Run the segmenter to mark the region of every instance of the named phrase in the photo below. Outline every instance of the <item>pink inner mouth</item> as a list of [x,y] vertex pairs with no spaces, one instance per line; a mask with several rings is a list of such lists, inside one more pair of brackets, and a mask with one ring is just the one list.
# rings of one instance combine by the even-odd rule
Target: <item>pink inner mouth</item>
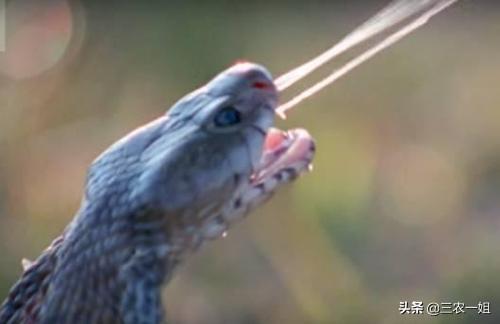
[[292,169],[298,173],[305,171],[309,167],[313,157],[315,148],[314,141],[307,131],[303,129],[294,129],[285,132],[275,128],[271,128],[268,132],[265,141],[262,155],[258,169],[252,178],[252,182],[260,182],[265,178],[277,173],[284,169]]

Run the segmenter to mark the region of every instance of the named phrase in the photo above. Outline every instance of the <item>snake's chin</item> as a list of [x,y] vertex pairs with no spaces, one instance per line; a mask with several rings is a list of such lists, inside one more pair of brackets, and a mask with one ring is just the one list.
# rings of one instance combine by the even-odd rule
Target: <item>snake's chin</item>
[[307,130],[301,128],[284,131],[274,128],[270,128],[267,133],[260,162],[258,167],[251,178],[251,183],[258,184],[271,177],[277,177],[281,175],[286,174],[290,180],[302,173],[311,169],[315,150],[315,144],[313,139]]

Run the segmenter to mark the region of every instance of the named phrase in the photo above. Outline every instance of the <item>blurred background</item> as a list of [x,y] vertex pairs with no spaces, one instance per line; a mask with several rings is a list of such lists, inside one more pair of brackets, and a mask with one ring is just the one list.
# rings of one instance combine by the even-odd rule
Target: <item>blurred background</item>
[[[500,323],[500,77],[500,9],[494,1],[463,1],[440,15],[428,25],[292,111],[280,127],[306,126],[318,142],[314,171],[276,195],[272,201],[230,231],[227,237],[207,245],[183,266],[163,294],[169,318],[176,323]],[[382,7],[389,1],[257,1],[164,2],[110,1],[16,0],[7,2],[7,49],[0,56],[0,300],[21,273],[21,257],[34,259],[66,226],[79,206],[87,166],[106,147],[136,127],[164,113],[178,98],[198,87],[240,58],[262,63],[278,75],[320,53]],[[399,303],[404,301],[490,303],[491,315],[478,315],[475,309],[459,315],[399,315]],[[313,82],[314,77],[285,93],[287,98]]]

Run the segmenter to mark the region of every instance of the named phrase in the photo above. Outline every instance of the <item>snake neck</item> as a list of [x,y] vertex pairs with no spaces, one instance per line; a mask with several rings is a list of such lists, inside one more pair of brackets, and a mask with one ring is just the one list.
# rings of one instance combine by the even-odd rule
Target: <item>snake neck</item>
[[[105,207],[109,202],[104,204],[89,204],[83,207],[61,237],[32,264],[12,291],[7,301],[3,307],[12,319],[31,319],[38,323],[94,323],[123,322],[128,309],[138,307],[137,303],[148,300],[147,296],[153,296],[156,304],[148,306],[161,317],[162,308],[160,294],[161,286],[167,283],[185,251],[179,247],[179,240],[175,225],[168,222],[167,217],[146,207],[135,208],[133,213],[121,214]],[[26,286],[31,286],[32,293],[28,296],[19,296],[21,291],[25,294]]]

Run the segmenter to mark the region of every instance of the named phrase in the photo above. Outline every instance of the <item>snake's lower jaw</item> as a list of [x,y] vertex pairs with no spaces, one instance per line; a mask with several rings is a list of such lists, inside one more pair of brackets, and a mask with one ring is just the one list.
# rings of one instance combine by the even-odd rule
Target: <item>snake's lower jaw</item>
[[242,191],[238,199],[245,208],[247,212],[259,205],[266,200],[281,186],[295,179],[303,173],[311,170],[315,151],[315,142],[309,133],[304,129],[295,129],[286,131],[282,131],[272,127],[267,134],[259,166],[251,176],[246,186]]
[[315,150],[315,144],[310,134],[304,129],[295,129],[284,131],[275,128],[271,128],[267,134],[259,167],[252,176],[251,182],[256,185],[267,182],[273,178],[278,181],[283,177],[292,179],[309,169],[313,159]]
[[207,219],[203,225],[203,237],[206,239],[214,239],[220,237],[228,229],[230,225],[240,220],[247,214],[266,200],[281,186],[295,179],[301,174],[310,170],[315,151],[315,145],[314,141],[307,131],[303,129],[295,129],[284,132],[273,128],[268,131],[259,166],[249,179],[244,183],[234,195],[232,200],[227,202],[222,209],[221,213]]

